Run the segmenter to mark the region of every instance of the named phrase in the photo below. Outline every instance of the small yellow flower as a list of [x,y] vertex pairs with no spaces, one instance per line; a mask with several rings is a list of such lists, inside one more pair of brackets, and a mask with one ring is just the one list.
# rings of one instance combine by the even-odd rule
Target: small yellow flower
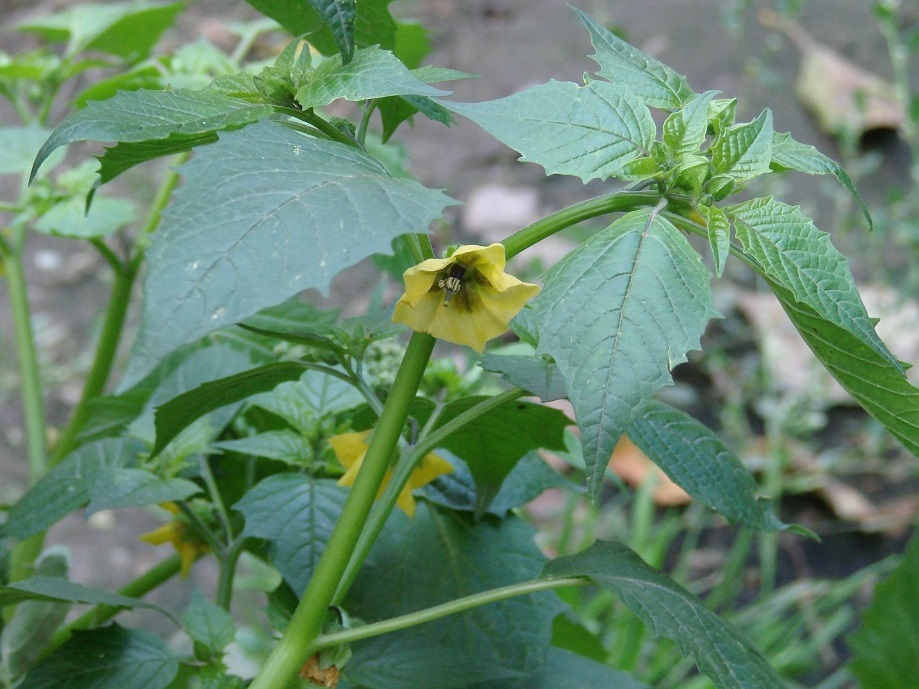
[[509,322],[539,290],[539,286],[523,282],[505,272],[505,253],[503,244],[496,243],[486,247],[471,245],[461,246],[447,259],[428,259],[404,272],[406,290],[396,305],[392,321],[407,325],[413,329],[456,344],[468,345],[481,353],[487,341],[507,331]]
[[[175,519],[150,532],[139,536],[139,540],[155,545],[171,543],[180,557],[181,563],[180,578],[186,578],[194,561],[201,555],[210,551],[209,546],[195,537],[187,523],[179,519]],[[172,503],[164,503],[162,507],[173,514],[178,514],[178,507]]]
[[[369,445],[368,440],[372,431],[342,433],[329,438],[328,441],[346,472],[338,481],[339,486],[353,486]],[[412,493],[414,489],[422,487],[439,476],[452,471],[453,467],[445,460],[433,453],[425,455],[419,465],[412,472],[408,481],[398,496],[396,504],[410,517],[414,517],[415,503]],[[381,496],[385,487],[391,479],[391,472],[387,470],[377,498]]]

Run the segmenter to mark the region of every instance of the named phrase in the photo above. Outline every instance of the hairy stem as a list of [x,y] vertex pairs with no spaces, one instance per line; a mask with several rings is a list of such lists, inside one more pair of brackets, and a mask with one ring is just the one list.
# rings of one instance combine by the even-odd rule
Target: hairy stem
[[258,675],[250,685],[250,689],[274,689],[287,686],[310,656],[310,647],[319,635],[343,573],[349,561],[388,467],[389,460],[399,440],[411,404],[414,399],[435,343],[430,335],[415,332],[412,336],[391,392],[372,437],[359,472],[325,550],[283,636]]

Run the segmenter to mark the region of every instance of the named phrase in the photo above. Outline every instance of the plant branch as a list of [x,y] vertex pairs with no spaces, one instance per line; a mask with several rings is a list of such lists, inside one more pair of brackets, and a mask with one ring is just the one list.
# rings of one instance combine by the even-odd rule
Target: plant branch
[[6,277],[19,367],[23,414],[26,433],[26,443],[30,482],[34,483],[46,472],[48,465],[46,438],[46,422],[38,360],[28,296],[28,287],[22,260],[25,228],[14,228],[14,235],[8,251],[2,252],[2,263]]
[[582,221],[610,213],[628,211],[643,206],[654,205],[661,199],[657,192],[641,191],[621,191],[578,203],[545,217],[514,233],[503,241],[507,258],[512,257],[542,240],[556,233]]
[[434,347],[435,339],[429,335],[416,332],[412,336],[392,389],[372,437],[359,472],[328,543],[282,638],[251,685],[249,689],[271,689],[287,686],[310,656],[309,648],[319,635],[342,575],[349,561],[389,465],[389,460],[400,438],[404,424]]
[[348,630],[318,637],[308,649],[309,655],[326,648],[351,643],[419,625],[490,603],[538,592],[566,587],[580,587],[589,586],[594,583],[587,577],[559,577],[546,579],[537,579],[466,596],[443,604],[397,617]]

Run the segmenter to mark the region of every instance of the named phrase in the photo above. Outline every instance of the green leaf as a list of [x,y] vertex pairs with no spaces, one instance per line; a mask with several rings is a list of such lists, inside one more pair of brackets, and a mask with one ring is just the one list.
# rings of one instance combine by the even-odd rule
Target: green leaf
[[304,366],[297,362],[279,362],[269,364],[204,383],[175,397],[156,408],[155,417],[156,439],[153,454],[158,454],[174,438],[183,430],[199,418],[219,408],[245,400],[254,395],[271,390],[283,382],[296,380],[303,374]]
[[[445,448],[465,461],[474,477],[478,501],[476,512],[481,516],[497,494],[502,483],[518,462],[530,451],[540,448],[555,450],[564,449],[564,429],[572,423],[564,413],[556,409],[519,400],[513,400],[493,409],[457,430],[442,441],[439,446]],[[438,419],[437,429],[467,410],[488,399],[487,397],[468,397],[447,404]]]
[[560,650],[570,651],[579,655],[602,663],[606,661],[608,653],[602,642],[596,634],[588,630],[573,612],[567,611],[558,615],[553,621],[553,627],[552,646]]
[[788,316],[812,351],[833,376],[853,397],[860,405],[898,439],[910,452],[919,458],[919,389],[910,384],[900,366],[892,364],[888,358],[880,355],[849,330],[842,327],[795,298],[793,294],[779,284],[769,281],[770,287],[779,299]]
[[668,116],[663,125],[663,141],[674,157],[680,158],[698,153],[706,138],[708,126],[708,107],[718,91],[708,91],[695,97],[679,110]]
[[651,401],[642,410],[627,430],[629,438],[676,483],[694,498],[716,510],[730,521],[757,530],[778,531],[790,528],[777,518],[769,501],[758,496],[759,486],[737,456],[710,429],[681,411],[659,401]]
[[160,4],[134,0],[134,2],[78,5],[67,10],[47,15],[18,25],[19,30],[37,33],[47,40],[55,42],[68,42],[67,53],[71,56],[80,51],[89,50],[104,52],[135,62],[147,56],[158,41],[163,32],[173,24],[176,16],[183,8],[182,3]]
[[228,97],[206,91],[178,90],[144,90],[120,92],[109,100],[89,103],[85,108],[67,117],[54,131],[38,152],[32,170],[32,179],[50,153],[61,146],[82,140],[128,142],[141,142],[166,139],[172,135],[188,137],[244,126],[268,115],[273,111],[271,106]]
[[649,154],[656,134],[656,128],[649,110],[635,97],[605,82],[596,81],[580,87],[575,83],[552,81],[500,99],[479,103],[442,102],[446,107],[470,119],[501,141],[522,154],[521,160],[536,163],[544,167],[547,174],[565,174],[580,177],[585,183],[593,179],[606,179],[622,173],[630,161]]
[[858,680],[860,689],[913,689],[919,685],[919,665],[916,661],[916,650],[919,646],[919,536],[914,535],[901,560],[889,577],[875,586],[872,603],[863,614],[860,627],[848,640],[853,656],[850,667],[852,673]]
[[130,597],[93,588],[69,581],[64,578],[53,576],[36,576],[0,587],[0,605],[5,606],[28,600],[54,601],[96,605],[105,605],[128,609],[144,608],[156,611],[175,621],[167,611],[160,607],[137,598]]
[[135,204],[125,200],[97,196],[87,212],[87,202],[85,197],[73,197],[55,205],[42,215],[33,226],[36,231],[46,234],[78,239],[101,238],[112,234],[135,221]]
[[615,84],[617,88],[636,97],[649,106],[666,109],[676,109],[681,107],[695,95],[689,86],[685,77],[617,37],[586,14],[576,8],[572,8],[578,14],[590,33],[593,46],[597,52],[591,58],[601,66],[598,74]]
[[536,396],[543,402],[553,401],[567,397],[565,381],[556,364],[543,357],[522,355],[502,355],[486,353],[480,357],[478,364],[484,370],[499,373],[514,385],[524,389]]
[[348,492],[330,480],[317,480],[303,474],[283,473],[270,476],[259,483],[234,505],[234,509],[242,513],[246,521],[243,536],[267,539],[269,546],[268,552],[273,563],[296,593],[304,590],[336,524]]
[[270,392],[256,396],[251,399],[251,404],[277,415],[303,434],[312,436],[315,432],[316,419],[327,414],[333,414],[351,409],[365,402],[363,396],[350,384],[338,378],[316,371],[307,371],[296,381],[283,383]]
[[648,565],[626,546],[611,542],[597,542],[581,553],[549,562],[544,569],[544,577],[585,576],[612,593],[641,618],[656,637],[665,637],[675,641],[681,653],[693,658],[701,671],[707,675],[719,689],[785,689],[785,684],[763,658],[737,630],[668,577]]
[[626,673],[613,669],[607,665],[563,649],[550,647],[548,651],[547,663],[541,672],[537,673],[529,685],[527,689],[584,689],[588,687],[607,689],[648,689],[646,685]]
[[754,121],[731,126],[724,130],[716,139],[711,147],[713,174],[730,177],[734,182],[736,188],[759,176],[770,172],[770,163],[772,159],[772,147],[773,135],[772,114],[767,108]]
[[86,504],[89,500],[87,477],[93,473],[119,467],[131,466],[135,463],[137,454],[144,449],[142,444],[133,439],[121,438],[106,438],[97,442],[85,445],[69,455],[32,486],[10,509],[4,529],[10,536],[22,540],[44,531],[71,512]]
[[280,461],[295,467],[309,466],[314,456],[314,450],[308,439],[301,434],[287,429],[259,433],[253,436],[232,440],[212,443],[212,448]]
[[391,52],[372,47],[358,50],[350,62],[343,62],[341,55],[335,55],[323,61],[312,74],[307,82],[296,92],[296,100],[305,109],[324,106],[340,98],[352,101],[360,101],[399,95],[412,95],[432,97],[449,95],[449,93],[428,85],[413,75]]
[[866,205],[857,190],[852,180],[839,163],[821,153],[814,147],[794,140],[790,133],[774,133],[771,167],[775,171],[793,170],[807,174],[814,175],[833,174],[844,188],[851,193],[856,203],[868,222],[869,228],[873,228],[873,221]]
[[355,25],[357,13],[357,0],[309,0],[310,4],[320,15],[325,23],[330,29],[338,46],[341,57],[345,64],[351,61],[355,48]]
[[[44,141],[48,138],[50,131],[35,124],[27,126],[7,127],[0,128],[0,150],[4,151],[0,159],[0,175],[26,175],[30,170],[33,162]],[[58,152],[50,162],[51,168],[57,166],[64,158],[63,152]]]
[[31,689],[165,689],[178,671],[178,661],[164,642],[150,633],[124,629],[116,624],[99,629],[75,632],[72,638],[28,673],[21,686]]
[[120,143],[113,146],[105,147],[103,154],[96,156],[100,164],[98,172],[99,179],[97,184],[104,185],[125,171],[139,164],[159,158],[184,152],[196,147],[216,142],[218,138],[216,132],[207,132],[202,134],[186,135],[171,134],[164,139],[129,143]]
[[397,25],[393,52],[406,67],[413,70],[420,67],[423,60],[431,49],[427,28],[420,22],[409,20],[407,21],[399,21]]
[[152,391],[139,386],[121,395],[107,395],[94,398],[89,404],[89,416],[83,425],[77,437],[77,442],[81,445],[108,437],[120,435],[123,430],[142,413],[145,405]]
[[387,251],[394,237],[407,232],[423,232],[451,201],[440,192],[426,189],[413,180],[392,178],[378,161],[346,145],[308,137],[274,122],[261,122],[241,130],[222,134],[218,143],[205,147],[181,169],[186,179],[167,211],[150,247],[141,325],[123,385],[138,381],[169,353],[224,325],[235,323],[309,288],[327,290],[335,274],[372,254]]
[[201,488],[196,484],[183,478],[173,478],[163,479],[144,469],[120,467],[91,472],[87,476],[87,491],[91,500],[84,513],[87,517],[101,510],[152,505],[185,499],[200,492]]
[[[317,8],[317,3],[321,2],[325,4],[329,0],[246,0],[263,14],[273,19],[295,36],[306,35],[307,40],[321,52],[327,56],[341,51],[331,28]],[[388,9],[388,5],[393,0],[360,0],[357,4],[357,15],[354,26],[354,44],[358,47],[377,45],[385,49],[391,49],[395,46],[396,24]]]
[[790,206],[767,197],[755,199],[724,210],[735,225],[735,236],[743,245],[745,252],[759,263],[765,277],[789,290],[795,299],[851,333],[898,369],[901,365],[879,338],[858,292],[846,259],[833,247],[829,235],[817,229],[812,220],[803,214],[798,207]]
[[721,278],[730,250],[731,224],[725,212],[719,207],[713,205],[709,206],[700,206],[698,210],[707,223],[709,243],[711,247],[717,277]]
[[669,222],[649,210],[630,212],[574,250],[547,273],[542,293],[532,302],[539,331],[539,354],[549,354],[557,363],[565,379],[582,437],[589,495],[597,497],[601,480],[616,442],[659,388],[671,383],[670,369],[686,359],[686,352],[699,346],[699,339],[709,319],[717,314],[712,304],[709,282],[712,277],[684,236]]
[[[10,619],[5,621],[0,638],[0,657],[2,664],[0,671],[10,678],[17,678],[33,665],[51,640],[58,627],[65,619],[70,608],[70,603],[51,600],[23,600],[16,605],[15,611]],[[69,553],[61,546],[54,546],[41,554],[34,564],[33,576],[62,578],[66,582],[69,570]]]
[[[530,452],[518,461],[501,485],[493,500],[485,509],[485,513],[501,518],[506,517],[510,511],[531,501],[548,489],[559,488],[577,492],[579,487],[553,469],[536,452]],[[439,477],[422,489],[424,497],[434,503],[456,511],[477,512],[479,500],[474,480],[466,463],[460,457],[440,451],[454,467],[454,471]]]
[[[414,520],[397,513],[390,518],[351,591],[348,610],[367,622],[380,620],[430,607],[465,595],[524,581],[536,575],[545,560],[532,543],[533,529],[518,519],[471,521],[463,515],[438,510],[420,502]],[[496,680],[503,689],[522,689],[529,686],[531,676],[542,670],[551,635],[551,622],[561,607],[557,598],[548,592],[530,596],[523,596],[468,611],[353,645],[354,655],[344,670],[346,679],[355,684],[386,687],[390,689],[448,689]]]
[[204,645],[214,653],[218,653],[234,640],[236,631],[236,626],[230,614],[210,601],[196,588],[192,594],[191,600],[183,616],[185,630],[193,640]]

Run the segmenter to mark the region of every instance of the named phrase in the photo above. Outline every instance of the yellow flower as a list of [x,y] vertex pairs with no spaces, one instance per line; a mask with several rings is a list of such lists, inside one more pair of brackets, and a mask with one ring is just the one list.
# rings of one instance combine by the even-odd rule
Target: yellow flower
[[[178,519],[175,519],[150,532],[139,536],[139,540],[155,545],[171,543],[180,557],[181,563],[181,569],[180,574],[182,578],[186,578],[194,561],[201,555],[210,551],[209,546],[195,537],[187,523]],[[172,503],[165,503],[161,507],[174,514],[178,513],[178,507]]]
[[509,322],[539,290],[538,286],[523,282],[504,272],[505,262],[504,245],[496,243],[486,247],[471,245],[461,246],[448,258],[426,260],[404,272],[406,291],[396,304],[392,321],[407,325],[413,329],[456,344],[468,345],[481,353],[487,341],[505,332]]
[[[346,469],[345,473],[337,483],[342,486],[352,486],[355,480],[369,446],[368,441],[371,431],[342,433],[329,438],[328,441],[340,462]],[[432,452],[423,457],[419,465],[412,472],[408,481],[397,498],[396,505],[410,517],[414,517],[415,503],[412,491],[429,483],[439,476],[452,471],[453,467],[445,460]],[[385,487],[391,479],[391,473],[388,469],[376,498],[381,496]]]

